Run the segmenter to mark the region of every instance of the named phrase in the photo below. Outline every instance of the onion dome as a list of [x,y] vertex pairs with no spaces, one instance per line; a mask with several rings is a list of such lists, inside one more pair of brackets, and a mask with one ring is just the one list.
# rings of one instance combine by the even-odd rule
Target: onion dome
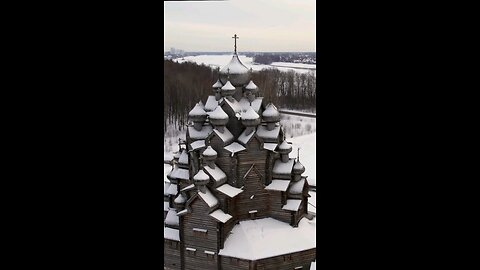
[[190,119],[194,122],[203,122],[206,120],[207,116],[207,115],[204,109],[200,104],[201,103],[197,103],[195,107],[190,111],[188,115]]
[[240,87],[238,86],[243,86],[249,82],[250,78],[249,69],[241,62],[237,54],[234,54],[230,62],[220,70],[220,80],[224,85],[229,79],[233,86]]
[[277,145],[277,152],[279,152],[281,154],[287,154],[291,152],[292,150],[292,146],[290,144],[289,145],[285,139],[278,147]]
[[280,119],[280,114],[277,109],[274,105],[270,103],[263,112],[262,114],[263,118],[266,122],[278,122]]
[[195,186],[196,185],[205,185],[209,182],[210,178],[203,170],[202,168],[193,178]]
[[293,167],[293,171],[292,169],[293,174],[301,175],[304,171],[305,173],[305,167],[301,164],[299,160],[297,161],[296,161]]
[[231,81],[227,81],[225,85],[222,87],[220,92],[222,96],[231,96],[235,93],[236,89],[230,82]]
[[215,110],[209,114],[210,123],[214,125],[215,126],[223,126],[227,124],[229,119],[228,115],[225,113],[221,107],[222,106],[217,106]]
[[216,83],[213,85],[212,84],[212,88],[216,89],[221,88],[222,88],[223,85],[222,84],[220,81],[220,79],[218,79]]
[[183,150],[178,160],[178,163],[182,165],[188,165],[189,161],[188,163],[188,155],[186,150]]
[[258,91],[258,89],[256,85],[254,84],[252,80],[250,80],[249,84],[244,88],[247,90],[249,90],[253,93],[257,93]]
[[255,126],[259,124],[260,124],[260,118],[259,116],[251,106],[249,106],[246,112],[242,113],[241,117],[242,119],[242,124],[246,126]]
[[184,195],[180,193],[175,199],[174,202],[174,206],[179,209],[183,209],[186,202],[186,199]]
[[204,151],[202,154],[204,158],[204,160],[208,161],[213,160],[215,160],[217,157],[217,152],[210,146],[208,146]]

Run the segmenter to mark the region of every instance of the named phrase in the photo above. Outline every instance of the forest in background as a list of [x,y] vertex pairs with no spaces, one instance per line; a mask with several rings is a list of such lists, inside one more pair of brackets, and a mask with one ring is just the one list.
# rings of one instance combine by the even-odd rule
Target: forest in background
[[[164,60],[164,132],[167,125],[178,125],[179,130],[184,129],[187,122],[188,113],[200,100],[205,104],[207,97],[214,94],[212,86],[218,78],[218,71],[207,66],[188,62],[183,63],[179,63],[169,60]],[[273,68],[253,72],[252,79],[259,89],[259,96],[263,96],[267,104],[271,102],[280,108],[300,110],[315,110],[316,102],[316,78],[314,74],[310,73],[282,72]]]

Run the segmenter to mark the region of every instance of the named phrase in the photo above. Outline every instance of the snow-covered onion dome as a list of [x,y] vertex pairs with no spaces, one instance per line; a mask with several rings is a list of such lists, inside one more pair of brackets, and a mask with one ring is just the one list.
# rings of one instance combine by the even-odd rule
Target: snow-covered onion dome
[[221,97],[221,89],[223,86],[221,82],[220,83],[220,79],[218,79],[216,83],[213,85],[212,86],[213,90],[215,94],[215,98],[217,101],[221,99],[222,95]]
[[208,175],[202,170],[204,169],[200,169],[198,173],[193,177],[194,183],[194,184],[200,191],[205,192],[205,187],[208,183],[210,179]]
[[[186,150],[184,149],[183,149],[181,154],[178,160],[178,164],[180,165],[187,165],[188,167],[188,154]],[[179,166],[181,167],[183,166]]]
[[221,88],[222,88],[223,85],[222,84],[220,81],[220,80],[219,78],[213,86],[212,84],[212,87],[214,90],[215,91]]
[[210,146],[208,146],[204,151],[202,154],[204,160],[210,168],[214,169],[215,167],[214,162],[217,157],[217,152]]
[[233,86],[238,87],[243,86],[248,83],[250,79],[250,75],[249,70],[240,60],[237,54],[235,53],[232,58],[230,62],[220,70],[220,80],[224,85],[229,80]]
[[251,133],[260,122],[260,117],[251,106],[248,108],[246,112],[242,113],[241,117],[242,121],[242,124],[247,127],[246,135],[247,133],[247,135]]
[[305,173],[305,167],[301,164],[299,160],[297,160],[294,165],[293,168],[292,172],[294,175],[294,181],[298,181],[301,179],[301,175],[304,171]]
[[249,83],[245,88],[244,94],[250,102],[252,102],[254,101],[256,97],[256,93],[258,93],[258,91],[257,87],[253,82],[251,79]]
[[285,139],[280,145],[278,145],[276,150],[279,154],[280,153],[282,161],[283,162],[285,163],[288,162],[288,158],[289,158],[288,154],[292,151],[292,147],[290,144],[289,145]]
[[231,81],[227,81],[225,85],[221,88],[220,93],[222,97],[226,97],[231,96],[235,93],[236,89],[230,82]]
[[185,197],[181,192],[175,199],[173,203],[175,208],[179,211],[184,209],[185,207],[186,199]]
[[[289,195],[297,195],[301,195],[303,191],[304,182],[293,182],[293,183],[289,188],[289,192],[288,190]],[[298,196],[294,196],[296,197]]]
[[279,122],[280,120],[280,114],[275,106],[271,103],[269,104],[268,104],[265,110],[262,114],[263,118],[264,121],[267,122],[267,129],[271,131],[272,130],[275,128],[276,122]]
[[198,131],[202,130],[203,124],[207,118],[207,116],[206,112],[198,102],[195,107],[189,112],[189,119],[193,121],[194,123],[194,128]]
[[223,132],[223,127],[227,124],[229,119],[227,114],[225,113],[221,107],[222,106],[217,106],[215,110],[214,111],[209,113],[209,119],[211,124],[214,125],[215,128],[221,132]]

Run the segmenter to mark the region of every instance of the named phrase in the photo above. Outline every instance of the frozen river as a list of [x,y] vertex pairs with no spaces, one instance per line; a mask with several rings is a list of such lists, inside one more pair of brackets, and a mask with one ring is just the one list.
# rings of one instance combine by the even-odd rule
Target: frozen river
[[[289,63],[285,62],[274,62],[270,65],[257,64],[253,64],[253,58],[243,55],[239,55],[239,57],[242,62],[247,68],[251,68],[255,71],[259,71],[263,69],[270,68],[274,68],[286,72],[292,70],[299,73],[305,73],[312,72],[316,77],[316,64]],[[182,58],[175,59],[173,60],[180,63],[187,62],[193,62],[199,64],[203,64],[208,65],[215,68],[218,67],[222,67],[228,64],[232,57],[231,53],[224,55],[207,55],[189,56]]]

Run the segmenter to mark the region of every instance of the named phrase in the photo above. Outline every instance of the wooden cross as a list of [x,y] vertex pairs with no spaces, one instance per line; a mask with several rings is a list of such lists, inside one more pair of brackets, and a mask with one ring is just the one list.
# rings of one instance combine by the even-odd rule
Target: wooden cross
[[236,48],[236,40],[240,38],[235,34],[234,35],[232,38],[234,38],[235,41],[234,50],[235,55],[237,53]]

